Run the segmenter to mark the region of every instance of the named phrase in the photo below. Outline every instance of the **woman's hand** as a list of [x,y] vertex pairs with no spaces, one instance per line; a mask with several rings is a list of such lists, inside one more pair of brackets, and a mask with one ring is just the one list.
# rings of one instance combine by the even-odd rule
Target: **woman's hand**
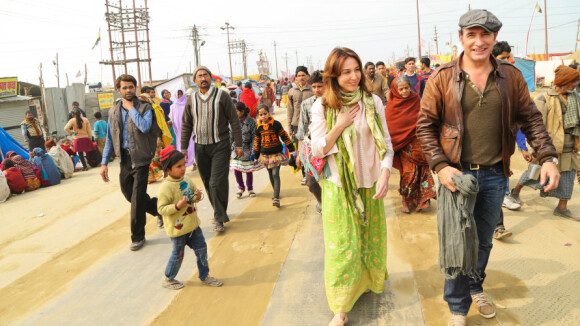
[[376,183],[376,187],[375,194],[372,199],[382,199],[386,197],[388,190],[388,183],[390,175],[390,172],[388,168],[383,168],[381,171],[381,175]]
[[356,103],[355,105],[349,108],[349,110],[341,112],[338,116],[337,119],[336,126],[338,126],[342,129],[346,128],[347,127],[353,123],[356,116],[360,110],[360,106]]

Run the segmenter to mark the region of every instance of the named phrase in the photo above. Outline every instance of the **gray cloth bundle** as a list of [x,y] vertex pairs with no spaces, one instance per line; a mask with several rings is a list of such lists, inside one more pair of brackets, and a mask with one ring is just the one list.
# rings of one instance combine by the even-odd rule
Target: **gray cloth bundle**
[[475,279],[479,278],[476,268],[479,242],[473,212],[476,200],[476,196],[479,190],[477,179],[473,176],[468,174],[462,175],[453,175],[452,179],[457,189],[457,192],[451,192],[448,188],[441,184],[439,185],[437,197],[438,237],[439,241],[439,269],[446,279],[453,279],[460,275],[466,275]]

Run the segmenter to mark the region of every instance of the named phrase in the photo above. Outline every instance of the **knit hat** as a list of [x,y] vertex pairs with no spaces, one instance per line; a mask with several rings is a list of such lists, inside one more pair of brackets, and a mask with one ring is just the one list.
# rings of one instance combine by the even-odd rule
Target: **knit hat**
[[185,157],[181,152],[177,151],[173,145],[170,145],[161,150],[160,155],[160,159],[163,171],[164,170],[165,171],[169,169],[178,162],[182,159],[186,158]]
[[563,86],[575,81],[577,81],[580,77],[580,73],[576,70],[570,67],[563,65],[561,65],[556,68],[555,73],[554,85],[561,86]]
[[207,67],[203,66],[199,65],[201,66],[196,67],[193,73],[193,77],[195,80],[195,77],[198,71],[200,70],[204,70],[210,75],[212,74],[210,70]]

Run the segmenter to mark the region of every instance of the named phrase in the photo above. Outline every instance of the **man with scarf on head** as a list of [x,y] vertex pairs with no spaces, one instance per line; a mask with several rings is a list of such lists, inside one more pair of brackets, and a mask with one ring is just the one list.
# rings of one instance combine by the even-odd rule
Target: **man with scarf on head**
[[25,114],[25,118],[23,122],[21,122],[21,130],[25,140],[28,144],[29,150],[31,153],[37,146],[45,150],[45,142],[43,130],[39,120],[35,118],[32,112],[28,111]]
[[214,212],[214,231],[221,232],[225,230],[223,224],[229,221],[227,211],[229,192],[229,168],[231,148],[229,134],[231,129],[234,139],[235,152],[238,158],[243,157],[241,126],[232,100],[225,88],[215,88],[211,86],[212,78],[211,72],[207,67],[199,66],[193,72],[194,81],[200,89],[188,97],[184,111],[181,129],[181,150],[188,161],[188,148],[193,133],[195,144],[195,157],[199,172]]
[[[456,175],[468,174],[476,178],[479,186],[473,213],[477,231],[477,239],[468,239],[478,244],[478,250],[475,271],[477,277],[471,277],[462,272],[456,276],[445,280],[443,299],[447,302],[452,315],[449,325],[464,326],[472,301],[476,301],[480,316],[491,319],[496,313],[495,306],[483,292],[483,284],[486,275],[485,270],[491,253],[493,233],[498,221],[506,188],[506,180],[510,173],[510,159],[515,150],[516,130],[520,128],[536,152],[536,157],[542,165],[540,178],[546,192],[557,188],[560,175],[557,168],[556,151],[543,123],[541,114],[532,101],[525,81],[521,72],[508,62],[495,59],[491,53],[502,24],[489,10],[469,10],[459,20],[459,38],[464,49],[459,58],[441,66],[430,78],[423,93],[417,126],[417,135],[430,168],[438,174],[440,183],[452,192],[457,190],[452,178]],[[449,211],[442,219],[455,213]],[[447,238],[453,234],[442,234]]]
[[157,198],[151,198],[147,193],[149,165],[155,154],[157,143],[157,139],[161,134],[153,109],[150,103],[139,100],[136,96],[137,81],[133,76],[125,74],[118,77],[115,83],[116,90],[121,94],[122,100],[116,102],[114,107],[110,109],[107,130],[107,137],[101,164],[101,176],[104,182],[109,182],[107,165],[113,152],[121,158],[119,179],[122,193],[131,204],[131,241],[130,250],[136,251],[142,248],[145,243],[146,212],[161,219],[157,209]]
[[579,138],[580,134],[580,96],[574,90],[580,77],[579,71],[561,64],[555,71],[554,86],[548,92],[536,97],[535,102],[542,115],[544,123],[558,154],[557,166],[561,176],[560,182],[557,188],[551,191],[546,191],[538,181],[529,178],[527,171],[523,173],[516,187],[512,190],[511,199],[520,202],[519,194],[523,186],[529,186],[535,189],[541,189],[540,197],[556,197],[560,200],[553,212],[554,215],[580,221],[580,216],[573,214],[566,206],[572,195],[577,171],[580,171],[580,164],[576,152],[580,150]]
[[[289,90],[288,95],[287,115],[288,133],[291,137],[295,138],[295,134],[297,134],[299,122],[302,102],[315,95],[310,84],[308,83],[310,76],[306,67],[302,66],[298,66],[296,69],[295,80],[295,87]],[[306,186],[306,179],[304,169],[302,169],[302,177],[301,184]],[[295,139],[295,147],[298,148],[297,139]]]

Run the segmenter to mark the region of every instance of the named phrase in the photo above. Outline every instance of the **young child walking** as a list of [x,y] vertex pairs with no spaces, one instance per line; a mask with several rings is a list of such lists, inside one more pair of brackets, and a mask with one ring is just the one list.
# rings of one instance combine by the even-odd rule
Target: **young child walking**
[[[235,177],[238,184],[238,190],[236,194],[236,198],[240,199],[247,187],[249,193],[249,197],[255,197],[256,195],[253,189],[253,172],[263,168],[262,164],[254,164],[253,154],[254,146],[254,141],[257,130],[257,126],[256,122],[249,114],[249,109],[243,102],[236,102],[236,108],[242,129],[242,145],[244,152],[244,156],[238,159],[234,149],[233,135],[230,131],[230,138],[232,146],[230,170],[234,171]],[[246,185],[244,185],[243,175],[246,174]]]
[[287,157],[283,154],[283,147],[280,138],[282,140],[292,155],[295,155],[295,150],[292,141],[284,129],[281,123],[273,119],[270,114],[268,106],[261,103],[258,107],[258,125],[254,145],[254,158],[267,168],[270,180],[274,191],[273,200],[273,206],[280,207],[280,165],[287,165]]
[[197,258],[198,273],[202,284],[217,287],[221,286],[222,282],[214,277],[210,277],[207,256],[207,246],[200,225],[200,219],[198,218],[195,204],[202,199],[202,194],[191,180],[185,176],[185,156],[171,145],[161,151],[161,162],[163,170],[167,172],[168,176],[160,186],[158,198],[158,211],[163,217],[165,230],[172,242],[173,250],[169,259],[162,282],[163,287],[175,290],[183,288],[184,284],[175,279],[181,266],[186,245],[193,249]]

